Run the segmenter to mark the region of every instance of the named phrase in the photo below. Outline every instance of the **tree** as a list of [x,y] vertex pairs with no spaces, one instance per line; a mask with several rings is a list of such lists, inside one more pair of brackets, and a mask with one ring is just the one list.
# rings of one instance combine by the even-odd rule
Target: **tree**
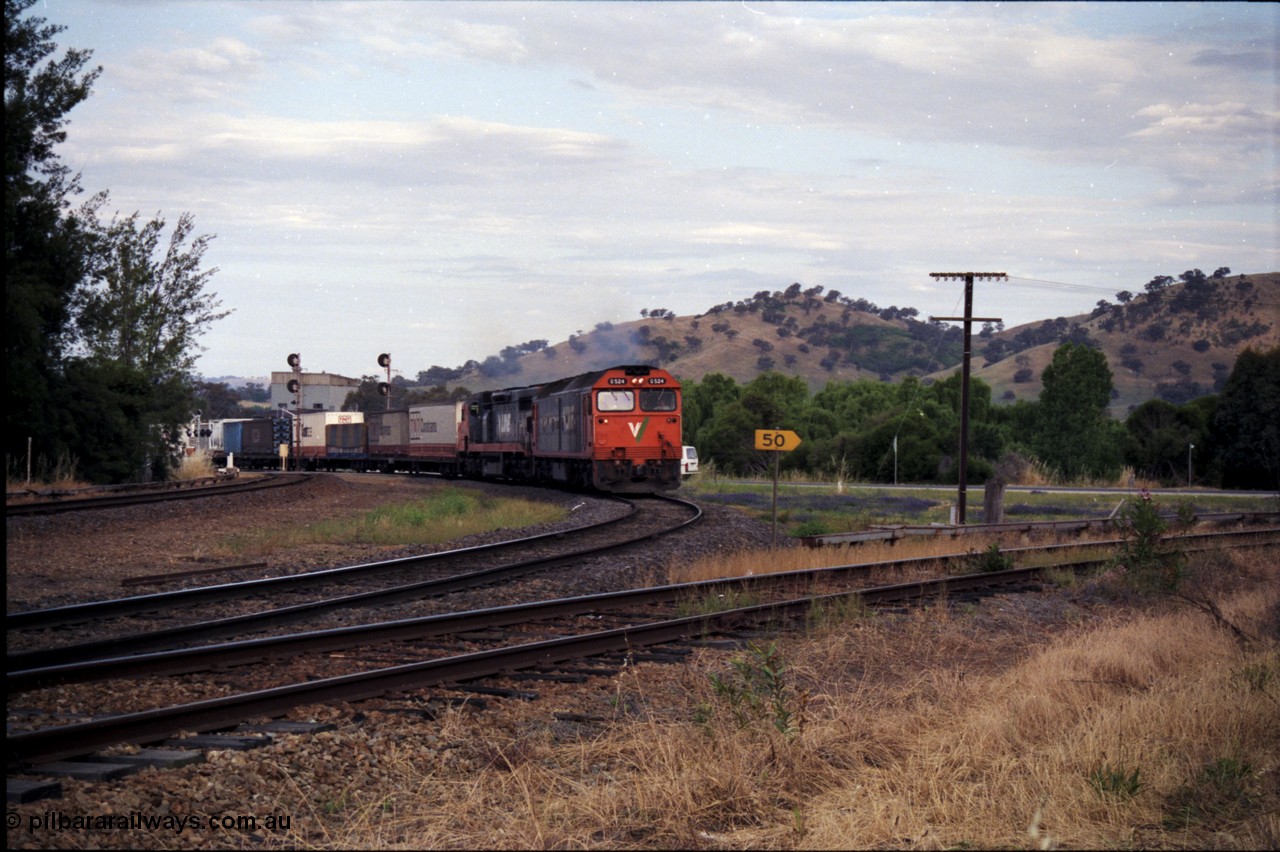
[[1151,399],[1136,408],[1125,420],[1127,436],[1125,459],[1141,475],[1171,483],[1185,483],[1187,457],[1189,445],[1205,446],[1201,434],[1203,425],[1192,409],[1177,406],[1160,399]]
[[740,397],[741,390],[733,378],[720,373],[712,373],[703,377],[702,382],[684,382],[683,387],[683,419],[684,439],[685,443],[696,443],[702,427],[711,421],[715,414]]
[[1280,489],[1280,345],[1261,354],[1249,347],[1239,355],[1219,399],[1213,425],[1223,469],[1223,485],[1229,487]]
[[[119,407],[118,411],[89,413],[124,422],[119,443],[120,465],[85,461],[97,470],[148,471],[142,476],[165,476],[168,461],[173,461],[178,427],[188,420],[197,403],[189,377],[198,349],[196,341],[209,324],[228,315],[205,286],[218,269],[200,269],[211,236],[191,237],[195,222],[190,214],[182,214],[165,245],[162,238],[166,222],[158,216],[142,224],[137,213],[98,229],[94,264],[87,281],[76,294],[76,360],[85,363],[74,375],[85,377],[97,376],[109,388],[122,389],[117,397],[99,396],[99,404]],[[71,415],[77,419],[87,414],[76,409]]]
[[31,437],[36,454],[51,460],[58,455],[65,419],[57,402],[63,391],[62,356],[72,332],[72,296],[87,272],[92,251],[91,239],[79,215],[71,210],[71,200],[79,191],[78,178],[55,157],[54,147],[65,139],[67,114],[88,96],[101,68],[87,68],[92,52],[72,49],[56,60],[53,38],[65,28],[49,25],[40,17],[22,17],[36,0],[5,0],[4,70],[5,266],[5,430],[6,454],[21,458]]
[[265,387],[260,383],[254,382],[247,382],[244,386],[241,392],[242,398],[254,402],[268,402],[270,399],[270,392],[269,388]]
[[241,394],[225,383],[199,380],[195,382],[196,406],[203,419],[223,419],[241,416]]
[[1040,458],[1057,469],[1068,479],[1084,476],[1107,476],[1118,472],[1120,464],[1120,433],[1107,414],[1113,388],[1112,375],[1105,356],[1101,351],[1075,343],[1065,343],[1056,350],[1051,362],[1042,373],[1043,386],[1038,405],[1038,428],[1033,443]]
[[91,481],[104,483],[164,478],[175,459],[180,427],[184,427],[196,407],[193,391],[185,375],[177,374],[153,380],[140,370],[117,361],[72,358],[64,366],[65,380],[58,403],[65,416],[64,437],[68,446],[75,449],[80,474]]
[[738,395],[731,379],[716,375],[704,378],[704,402],[717,401],[712,415],[699,431],[697,441],[701,458],[713,458],[718,465],[727,470],[745,472],[755,467],[763,469],[762,458],[754,448],[754,431],[760,429],[792,429],[798,425],[800,417],[808,402],[808,390],[803,380],[773,372],[765,372],[746,384]]
[[185,245],[195,225],[192,215],[184,212],[175,227],[162,254],[160,250],[165,221],[158,216],[140,225],[137,212],[125,219],[113,221],[103,234],[98,259],[90,285],[81,292],[77,322],[82,346],[90,358],[112,360],[141,371],[153,380],[188,372],[193,366],[198,348],[195,342],[209,324],[230,314],[219,310],[220,300],[205,287],[218,268],[199,269],[212,235],[201,235]]
[[54,155],[55,146],[65,140],[66,113],[88,96],[100,69],[84,71],[90,52],[70,49],[61,60],[49,60],[55,49],[52,38],[63,29],[35,17],[19,19],[33,4],[27,0],[5,0],[6,381],[6,439],[9,455],[20,455],[28,435],[46,460],[74,452],[85,476],[100,482],[165,474],[180,430],[197,406],[191,369],[196,355],[195,340],[210,323],[227,315],[205,285],[216,270],[199,269],[211,236],[192,237],[193,220],[189,213],[181,216],[165,250],[161,251],[162,218],[140,224],[138,214],[102,225],[97,214],[108,201],[104,191],[73,211],[70,198],[79,192],[78,180]]
[[[382,381],[378,376],[365,375],[356,389],[349,392],[342,405],[342,411],[378,412],[388,410],[388,397],[382,394],[380,388]],[[398,388],[392,385],[389,389],[392,408],[402,407],[403,401],[403,392]]]

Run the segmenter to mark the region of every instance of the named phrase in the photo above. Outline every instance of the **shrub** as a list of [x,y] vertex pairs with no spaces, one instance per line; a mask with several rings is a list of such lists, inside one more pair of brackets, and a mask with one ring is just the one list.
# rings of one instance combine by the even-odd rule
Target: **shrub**
[[[726,705],[740,727],[746,727],[754,720],[770,721],[772,727],[789,739],[795,736],[802,728],[805,697],[795,695],[785,679],[788,668],[775,642],[765,646],[752,643],[746,655],[740,655],[731,660],[732,672],[725,677],[712,673],[710,680],[715,696]],[[701,707],[698,718],[704,722],[709,719],[711,708]]]
[[1183,558],[1162,536],[1168,526],[1160,515],[1158,506],[1147,491],[1143,489],[1139,500],[1126,502],[1118,514],[1118,528],[1122,542],[1114,561],[1128,585],[1141,592],[1165,591],[1173,592],[1183,578]]
[[974,554],[970,559],[970,565],[973,572],[978,573],[990,573],[1009,570],[1015,566],[1012,557],[1001,553],[998,543],[992,542],[987,549],[978,554]]

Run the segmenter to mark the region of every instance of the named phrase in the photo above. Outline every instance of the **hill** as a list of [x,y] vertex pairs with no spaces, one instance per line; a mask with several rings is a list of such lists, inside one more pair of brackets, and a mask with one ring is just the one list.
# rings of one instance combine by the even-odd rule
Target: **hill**
[[961,354],[960,329],[918,320],[916,308],[880,307],[861,299],[850,299],[817,286],[804,291],[795,283],[785,291],[761,291],[749,299],[717,305],[700,315],[682,317],[661,309],[643,312],[641,321],[605,323],[553,346],[532,347],[543,340],[510,348],[480,364],[472,362],[447,380],[477,390],[539,382],[623,363],[648,363],[663,366],[684,379],[698,379],[717,371],[745,383],[768,369],[803,377],[815,391],[831,380],[878,379],[891,382],[907,375],[923,375],[945,366],[958,364]]
[[[639,321],[600,324],[553,346],[542,340],[510,347],[498,355],[451,370],[435,367],[419,376],[434,384],[462,385],[474,391],[538,383],[622,363],[656,363],[688,381],[719,372],[744,383],[768,369],[803,378],[815,392],[828,382],[867,379],[896,381],[910,375],[941,379],[960,367],[962,336],[959,324],[923,322],[915,308],[881,308],[864,300],[794,284],[783,291],[760,291],[749,299],[717,305],[696,316],[677,316],[666,310],[645,311]],[[1036,399],[1041,392],[1040,376],[1058,345],[1070,341],[1096,346],[1108,356],[1116,392],[1111,412],[1119,418],[1145,400],[1159,396],[1177,404],[1220,390],[1239,352],[1249,345],[1263,350],[1280,344],[1280,273],[1229,276],[1224,269],[1209,276],[1192,269],[1178,278],[1156,276],[1140,294],[1118,293],[1115,304],[1102,299],[1092,313],[1044,320],[1007,329],[975,331],[973,373],[992,386],[995,400]]]
[[[1094,346],[1106,354],[1113,376],[1112,416],[1123,417],[1133,408],[1150,399],[1159,397],[1177,405],[1221,390],[1240,352],[1249,346],[1262,351],[1280,344],[1280,273],[1206,276],[1194,269],[1177,280],[1163,276],[1152,279],[1141,294],[1118,293],[1116,302],[1100,301],[1093,313],[1026,324],[977,339],[971,371],[992,386],[994,400],[1037,399],[1042,386],[1039,378],[1058,346],[1069,340]],[[950,374],[954,367],[933,374],[936,379]]]

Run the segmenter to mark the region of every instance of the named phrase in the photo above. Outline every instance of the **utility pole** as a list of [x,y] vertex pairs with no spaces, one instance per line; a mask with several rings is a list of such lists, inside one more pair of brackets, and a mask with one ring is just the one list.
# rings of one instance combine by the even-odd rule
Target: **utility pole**
[[930,317],[930,321],[961,321],[963,325],[963,348],[958,477],[957,523],[961,525],[966,523],[968,441],[968,430],[970,395],[971,347],[971,327],[973,322],[1001,322],[1001,318],[972,317],[973,286],[975,279],[988,280],[1007,280],[1007,274],[1002,272],[946,272],[929,274],[936,279],[963,279],[965,283],[964,304],[964,315],[960,317]]

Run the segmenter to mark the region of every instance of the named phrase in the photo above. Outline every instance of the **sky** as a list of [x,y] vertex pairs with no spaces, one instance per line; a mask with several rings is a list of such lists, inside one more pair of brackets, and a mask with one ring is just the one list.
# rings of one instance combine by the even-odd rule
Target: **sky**
[[59,154],[89,192],[110,191],[104,215],[194,216],[196,233],[215,235],[203,261],[218,270],[208,284],[231,314],[206,330],[196,370],[206,378],[269,375],[297,351],[305,371],[380,376],[379,353],[410,380],[433,364],[451,368],[536,338],[556,343],[600,323],[636,320],[644,308],[691,314],[796,283],[936,316],[958,316],[963,285],[928,276],[943,271],[1008,272],[1009,281],[976,284],[974,315],[1001,317],[1007,325],[1090,312],[1098,300],[1187,269],[1280,272],[1278,141],[1280,137],[1280,5],[1233,3],[336,2],[173,0],[42,0],[27,13],[63,27],[58,46],[90,49],[102,72],[89,99],[74,109]]

